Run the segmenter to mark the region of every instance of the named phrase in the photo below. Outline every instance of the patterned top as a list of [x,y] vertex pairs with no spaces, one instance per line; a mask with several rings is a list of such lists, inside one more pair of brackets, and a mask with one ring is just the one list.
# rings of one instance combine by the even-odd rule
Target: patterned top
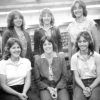
[[74,21],[71,23],[69,25],[67,29],[67,30],[69,33],[71,37],[71,41],[74,45],[76,41],[76,39],[78,35],[81,31],[88,31],[92,37],[91,33],[92,29],[92,28],[95,24],[96,23],[92,20],[88,20],[86,17],[85,20],[83,22],[77,23],[79,22]]

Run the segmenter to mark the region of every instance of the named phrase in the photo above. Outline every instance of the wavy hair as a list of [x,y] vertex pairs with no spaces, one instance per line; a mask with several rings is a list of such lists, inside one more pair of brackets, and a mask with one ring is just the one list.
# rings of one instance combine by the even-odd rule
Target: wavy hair
[[21,50],[21,52],[20,56],[22,57],[22,49],[23,51],[22,46],[20,42],[17,38],[9,38],[5,46],[3,55],[3,59],[7,60],[8,59],[11,57],[10,48],[16,43],[20,46]]
[[50,42],[51,44],[52,42],[53,47],[53,51],[57,52],[57,46],[53,39],[51,37],[43,36],[41,40],[40,46],[41,50],[41,54],[44,53],[43,45],[46,40]]
[[81,31],[76,40],[76,48],[78,52],[80,49],[78,45],[78,43],[81,37],[83,37],[87,42],[88,40],[88,45],[89,43],[88,48],[88,54],[90,55],[91,52],[93,55],[94,51],[94,45],[92,37],[87,31],[83,31],[82,33]]
[[8,29],[12,30],[13,28],[14,30],[14,20],[16,15],[18,15],[22,20],[22,22],[21,29],[24,30],[24,23],[25,25],[24,21],[24,17],[23,16],[19,11],[15,10],[13,11],[12,11],[8,14],[7,19],[7,25]]
[[87,16],[87,11],[86,4],[81,0],[75,0],[73,4],[72,5],[71,9],[72,17],[75,18],[77,17],[74,15],[74,10],[76,2],[77,4],[78,2],[81,8],[82,6],[83,12],[83,16],[87,17],[85,16]]
[[50,23],[52,27],[54,24],[54,17],[50,9],[49,8],[45,8],[41,11],[40,15],[39,20],[41,26],[44,26],[43,18],[44,14],[49,14],[51,17],[51,22]]

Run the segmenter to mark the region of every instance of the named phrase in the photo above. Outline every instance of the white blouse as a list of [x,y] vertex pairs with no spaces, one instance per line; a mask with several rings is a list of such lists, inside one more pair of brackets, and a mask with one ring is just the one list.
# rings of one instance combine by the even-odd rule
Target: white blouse
[[88,58],[90,59],[84,60],[84,59],[80,54],[80,52],[79,52],[75,54],[74,54],[71,59],[71,70],[77,70],[81,79],[94,78],[98,77],[97,76],[97,70],[96,66],[97,68],[95,61],[95,57],[99,55],[100,57],[100,55],[95,52],[94,53],[93,55]]
[[31,66],[31,62],[26,58],[20,58],[20,60],[16,63],[12,62],[11,59],[5,60],[1,60],[0,63],[0,74],[6,75],[7,80],[7,84],[8,86],[19,85],[24,84],[24,80],[27,74],[27,72],[31,70],[32,69]]

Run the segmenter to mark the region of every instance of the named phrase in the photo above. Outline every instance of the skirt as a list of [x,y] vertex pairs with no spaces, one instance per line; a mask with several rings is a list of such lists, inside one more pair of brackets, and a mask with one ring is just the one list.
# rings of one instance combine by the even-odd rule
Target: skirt
[[[1,89],[0,90],[0,100],[20,100],[17,96],[7,93]],[[22,93],[23,89],[23,86],[25,85],[16,85],[14,86],[10,86],[10,87],[18,92]]]

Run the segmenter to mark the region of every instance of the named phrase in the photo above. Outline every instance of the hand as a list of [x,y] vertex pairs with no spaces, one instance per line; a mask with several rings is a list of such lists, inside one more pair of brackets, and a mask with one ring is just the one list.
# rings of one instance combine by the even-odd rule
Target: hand
[[24,97],[26,96],[22,93],[18,93],[18,96],[20,100],[26,100],[28,99]]
[[84,93],[85,97],[89,97],[91,94],[91,89],[89,87],[85,87],[84,91],[83,89],[83,95]]
[[57,88],[49,87],[48,88],[48,89],[51,95],[51,97],[55,99],[56,97],[57,99]]
[[27,93],[22,93],[22,94],[27,100],[28,96],[25,94]]

